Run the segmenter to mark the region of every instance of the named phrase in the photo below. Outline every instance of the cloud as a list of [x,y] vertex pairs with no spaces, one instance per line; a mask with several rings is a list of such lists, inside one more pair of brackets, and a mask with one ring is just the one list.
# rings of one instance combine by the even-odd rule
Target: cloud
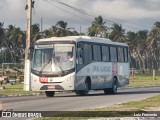
[[[74,27],[78,29],[78,32],[80,27],[80,26],[84,26],[90,24],[92,20],[88,18],[84,15],[77,12],[73,9],[56,3],[54,2],[49,2],[45,0],[43,2],[43,0],[41,1],[36,1],[35,8],[34,10],[33,8],[33,23],[40,22],[41,17],[43,20],[44,28],[46,28],[56,24],[59,20],[62,20],[68,23],[68,27]],[[76,5],[75,6],[75,9],[80,3],[80,1],[78,0],[74,0],[68,3],[72,6]]]
[[18,25],[24,25],[20,27],[24,27],[24,26],[26,22],[26,12],[24,8],[25,6],[24,1],[20,0],[1,0],[0,3],[0,5],[3,4],[1,7],[0,14],[1,21],[4,22],[5,26],[11,24],[16,25],[18,28]]
[[[62,0],[60,1],[70,5],[72,8],[67,7],[61,4],[61,5],[53,1],[59,1],[57,0],[36,0],[35,3],[33,11],[32,23],[40,23],[42,17],[43,19],[43,28],[47,28],[57,23],[57,21],[62,20],[68,23],[68,27],[75,27],[79,30],[80,25],[83,26],[83,29],[89,27],[94,19],[96,17],[100,15],[106,20],[110,20],[112,21],[110,24],[114,24],[112,23],[113,22],[117,22],[123,25],[126,23],[128,24],[132,24],[132,26],[136,26],[138,24],[144,26],[150,26],[157,20],[159,20],[160,14],[160,1],[158,0],[68,0],[66,1]],[[7,25],[12,24],[18,26],[19,26],[23,29],[26,29],[26,12],[24,9],[26,4],[26,0],[0,0],[0,16],[1,20],[0,22],[4,22],[6,26]]]
[[160,16],[160,11],[159,13],[160,8],[157,9],[158,4],[160,5],[158,0],[151,0],[154,1],[151,5],[152,6],[149,6],[150,2],[145,2],[149,0],[118,0],[106,1],[102,0],[100,1],[98,3],[98,1],[94,3],[93,9],[97,10],[102,11],[102,15],[106,17],[108,17],[112,19],[117,19],[126,20],[130,21],[129,20],[135,21],[133,20],[139,20],[141,19],[155,17]]

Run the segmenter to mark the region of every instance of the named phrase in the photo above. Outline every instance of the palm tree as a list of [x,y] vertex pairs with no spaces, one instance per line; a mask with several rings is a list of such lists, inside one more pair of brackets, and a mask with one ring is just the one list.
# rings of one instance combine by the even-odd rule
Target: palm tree
[[160,64],[160,57],[159,59],[160,53],[160,22],[155,22],[155,23],[152,29],[149,33],[147,40],[147,46],[149,47],[147,47],[149,51],[149,57],[152,58],[152,64],[153,62],[152,66],[153,65],[152,67],[155,69],[158,69],[158,67]]
[[1,48],[3,43],[4,33],[5,35],[4,28],[3,27],[4,23],[0,22],[0,50]]
[[63,29],[67,29],[67,22],[62,21],[58,21],[56,25],[58,27]]
[[56,25],[55,24],[56,29],[57,27],[56,34],[58,37],[61,36],[66,36],[68,32],[67,26],[67,22],[62,21],[58,21]]
[[[125,39],[129,46],[130,53],[132,58],[136,60],[134,61],[138,61],[139,66],[143,73],[144,73],[145,67],[145,60],[147,56],[147,43],[146,45],[148,31],[144,30],[140,31],[136,32],[138,33],[131,32],[127,32],[126,37],[126,39]],[[136,66],[135,64],[134,66]]]
[[104,37],[105,36],[107,31],[109,28],[105,26],[105,23],[107,22],[104,22],[102,16],[97,16],[99,17],[96,17],[94,21],[92,23],[91,27],[88,28],[88,35],[91,36],[97,36]]
[[114,41],[123,42],[124,42],[125,38],[125,34],[124,36],[125,32],[125,28],[124,30],[122,27],[123,26],[116,23],[115,22],[111,28],[111,30],[110,37],[108,37]]
[[137,63],[136,65],[137,61],[137,56],[136,52],[137,42],[137,34],[134,32],[129,31],[129,32],[126,33],[126,39],[125,40],[129,47],[129,51],[130,55],[129,53],[131,59],[129,60],[131,60],[130,63],[132,68],[138,68]]
[[54,36],[60,37],[64,36],[68,36],[71,35],[71,36],[75,35],[79,35],[78,32],[77,33],[73,27],[67,27],[67,22],[62,21],[58,21],[56,25],[54,26],[52,26],[52,30],[54,34]]
[[141,30],[143,31],[138,31],[137,34],[137,44],[136,51],[138,55],[139,62],[140,68],[144,74],[145,68],[145,61],[147,50],[147,43],[146,45],[148,31],[146,30]]
[[23,31],[18,27],[12,26],[14,25],[9,25],[7,29],[6,28],[5,38],[3,42],[4,42],[5,46],[10,52],[12,60],[12,62],[16,62],[18,60],[19,62],[19,60],[22,55],[21,56],[22,52],[20,51],[23,51],[25,46],[24,44],[25,42],[25,32]]
[[[0,22],[0,50],[2,50],[3,44],[5,33],[5,29],[3,27],[4,23]],[[4,62],[3,61],[3,51],[1,51],[0,54],[0,63]]]

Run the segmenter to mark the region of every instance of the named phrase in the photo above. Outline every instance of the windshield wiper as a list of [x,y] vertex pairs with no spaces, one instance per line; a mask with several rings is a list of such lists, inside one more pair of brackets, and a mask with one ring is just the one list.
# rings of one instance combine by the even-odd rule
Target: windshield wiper
[[47,63],[43,65],[42,69],[39,71],[39,74],[42,74],[43,71],[46,67],[51,61],[52,59],[52,55],[51,57]]
[[63,74],[64,72],[64,71],[60,65],[56,57],[55,56],[53,60],[56,65],[58,65],[58,66]]

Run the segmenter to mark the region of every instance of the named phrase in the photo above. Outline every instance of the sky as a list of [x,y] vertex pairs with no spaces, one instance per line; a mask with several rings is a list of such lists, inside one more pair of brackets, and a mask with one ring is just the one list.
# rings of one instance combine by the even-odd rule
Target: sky
[[[59,21],[62,20],[67,23],[67,27],[74,27],[79,33],[80,31],[80,27],[82,32],[86,32],[88,27],[92,25],[91,24],[95,17],[101,15],[105,22],[106,22],[106,26],[110,27],[115,23],[121,24],[123,28],[127,31],[136,31],[148,29],[149,30],[151,29],[156,21],[160,21],[160,0],[34,0],[35,2],[34,7],[32,10],[32,24],[36,23],[40,24],[42,18],[42,26],[43,30],[48,28],[54,25]],[[19,27],[23,30],[26,30],[26,20],[27,12],[25,9],[26,3],[27,5],[27,0],[0,0],[0,22],[4,22],[4,27],[6,27],[10,24],[17,26],[15,27]]]

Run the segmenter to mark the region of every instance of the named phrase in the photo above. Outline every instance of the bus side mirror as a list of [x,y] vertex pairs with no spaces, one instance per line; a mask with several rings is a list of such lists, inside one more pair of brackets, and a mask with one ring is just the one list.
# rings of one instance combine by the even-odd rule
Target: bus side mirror
[[29,57],[31,61],[33,57],[34,47],[29,47]]

